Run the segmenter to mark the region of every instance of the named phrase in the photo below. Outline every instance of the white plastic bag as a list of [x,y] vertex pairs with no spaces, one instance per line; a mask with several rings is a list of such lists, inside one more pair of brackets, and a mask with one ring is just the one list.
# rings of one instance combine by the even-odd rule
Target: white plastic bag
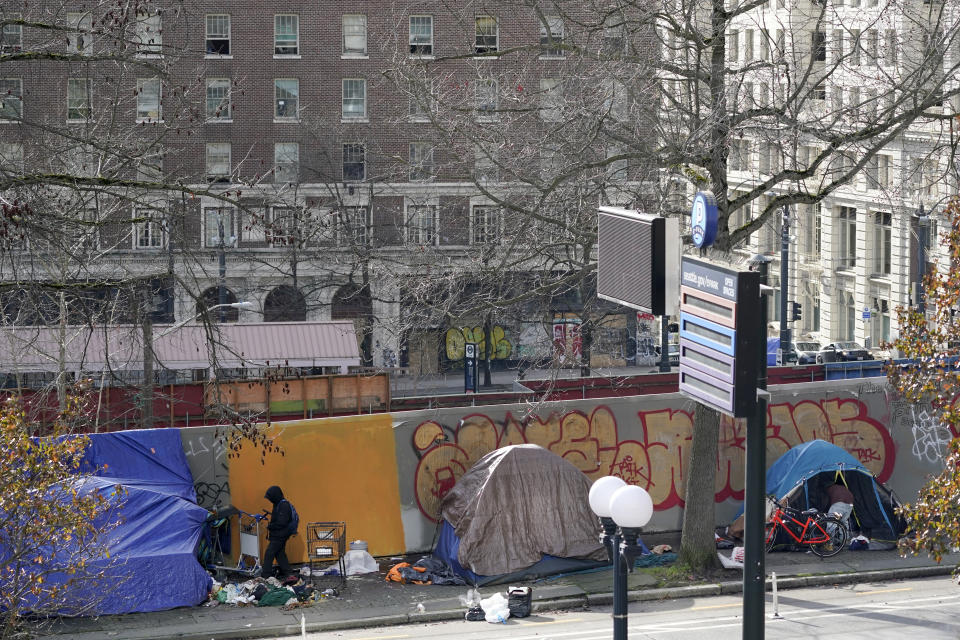
[[481,597],[479,590],[474,588],[470,588],[465,595],[462,594],[458,596],[460,603],[465,607],[469,608],[480,605]]
[[344,555],[345,571],[347,576],[370,573],[379,571],[378,564],[372,555],[366,550],[352,550],[347,551]]
[[480,601],[480,605],[485,613],[485,620],[490,623],[505,623],[506,619],[510,617],[508,601],[501,592],[497,592],[489,597]]

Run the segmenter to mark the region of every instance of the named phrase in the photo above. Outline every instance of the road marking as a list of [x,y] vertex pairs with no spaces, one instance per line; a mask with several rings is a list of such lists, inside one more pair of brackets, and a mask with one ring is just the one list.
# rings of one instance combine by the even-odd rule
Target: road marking
[[382,635],[354,638],[354,640],[388,640],[402,638],[407,638],[412,637],[411,634],[401,634],[399,635]]
[[861,592],[853,592],[857,596],[862,596],[876,594],[897,592],[910,591],[913,589],[909,587],[903,588],[897,588],[893,589],[877,590]]
[[688,610],[692,611],[707,610],[717,609],[738,607],[742,607],[742,603],[731,603],[733,604],[716,605],[696,607],[693,607]]
[[579,618],[569,618],[571,619],[536,622],[522,622],[518,624],[525,627],[530,626],[538,626],[547,625],[562,624],[576,622],[581,622],[585,619]]

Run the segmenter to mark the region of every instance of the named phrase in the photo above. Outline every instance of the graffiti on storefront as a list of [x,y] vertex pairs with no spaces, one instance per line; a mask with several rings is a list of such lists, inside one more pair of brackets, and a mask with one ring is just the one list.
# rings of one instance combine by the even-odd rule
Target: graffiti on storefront
[[[638,412],[638,424],[622,428],[609,408],[601,404],[588,415],[578,410],[519,420],[508,412],[500,423],[482,413],[466,414],[453,428],[432,420],[419,424],[414,431],[413,446],[419,459],[414,477],[416,499],[422,514],[435,521],[439,519],[440,500],[481,456],[503,446],[526,443],[538,444],[567,459],[591,479],[612,474],[648,490],[658,511],[683,505],[686,466],[692,431],[692,415],[690,411],[669,409]],[[772,461],[797,444],[821,438],[847,450],[883,482],[891,476],[896,454],[889,431],[868,413],[866,404],[854,399],[824,399],[782,403],[770,406],[767,433],[768,460]],[[716,502],[743,498],[746,422],[723,417],[720,426]]]
[[[483,327],[473,327],[451,328],[447,330],[445,337],[445,346],[447,359],[453,361],[463,360],[465,343],[476,343],[478,352],[482,354],[486,353],[486,338]],[[510,357],[513,347],[511,343],[506,337],[505,330],[500,326],[495,326],[491,328],[493,347],[491,358],[495,360],[504,360]]]

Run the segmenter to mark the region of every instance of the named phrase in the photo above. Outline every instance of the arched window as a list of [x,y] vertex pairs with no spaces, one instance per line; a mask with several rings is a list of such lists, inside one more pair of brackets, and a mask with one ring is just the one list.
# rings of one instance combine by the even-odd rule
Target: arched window
[[[197,315],[207,314],[207,310],[219,304],[219,287],[214,286],[207,289],[202,293],[197,304]],[[239,318],[239,310],[232,307],[219,307],[210,313],[209,322],[237,322]],[[225,288],[225,304],[232,304],[238,301],[236,296],[229,288]]]
[[297,288],[286,285],[282,285],[270,291],[265,300],[263,313],[265,322],[302,322],[306,320],[306,302],[304,296]]

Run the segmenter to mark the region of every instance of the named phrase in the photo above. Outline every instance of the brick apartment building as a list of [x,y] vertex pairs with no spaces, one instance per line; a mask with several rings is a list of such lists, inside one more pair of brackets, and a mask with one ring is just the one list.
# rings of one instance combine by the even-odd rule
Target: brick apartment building
[[[335,2],[168,0],[104,3],[79,0],[41,0],[0,9],[0,178],[5,198],[0,276],[5,323],[135,322],[145,307],[154,322],[185,321],[216,303],[249,301],[253,310],[220,309],[219,320],[245,322],[356,319],[368,361],[378,366],[403,364],[428,373],[452,361],[449,330],[460,331],[459,321],[411,323],[419,308],[406,302],[402,291],[427,277],[469,272],[481,256],[511,256],[510,272],[566,272],[561,258],[578,240],[561,232],[574,226],[563,210],[548,235],[533,236],[522,212],[539,196],[541,211],[564,209],[559,190],[541,188],[557,177],[548,171],[577,136],[559,127],[608,109],[605,132],[577,145],[578,160],[597,154],[599,169],[581,184],[601,184],[582,207],[636,202],[636,175],[625,160],[602,162],[630,152],[614,129],[636,105],[617,81],[592,83],[601,55],[633,50],[618,14],[576,2],[562,15],[548,15],[523,2],[447,3]],[[550,309],[549,302],[526,321],[501,326],[497,345],[504,360],[552,353],[550,323],[576,318],[576,305]],[[593,344],[611,365],[624,360],[627,314],[620,314]]]

